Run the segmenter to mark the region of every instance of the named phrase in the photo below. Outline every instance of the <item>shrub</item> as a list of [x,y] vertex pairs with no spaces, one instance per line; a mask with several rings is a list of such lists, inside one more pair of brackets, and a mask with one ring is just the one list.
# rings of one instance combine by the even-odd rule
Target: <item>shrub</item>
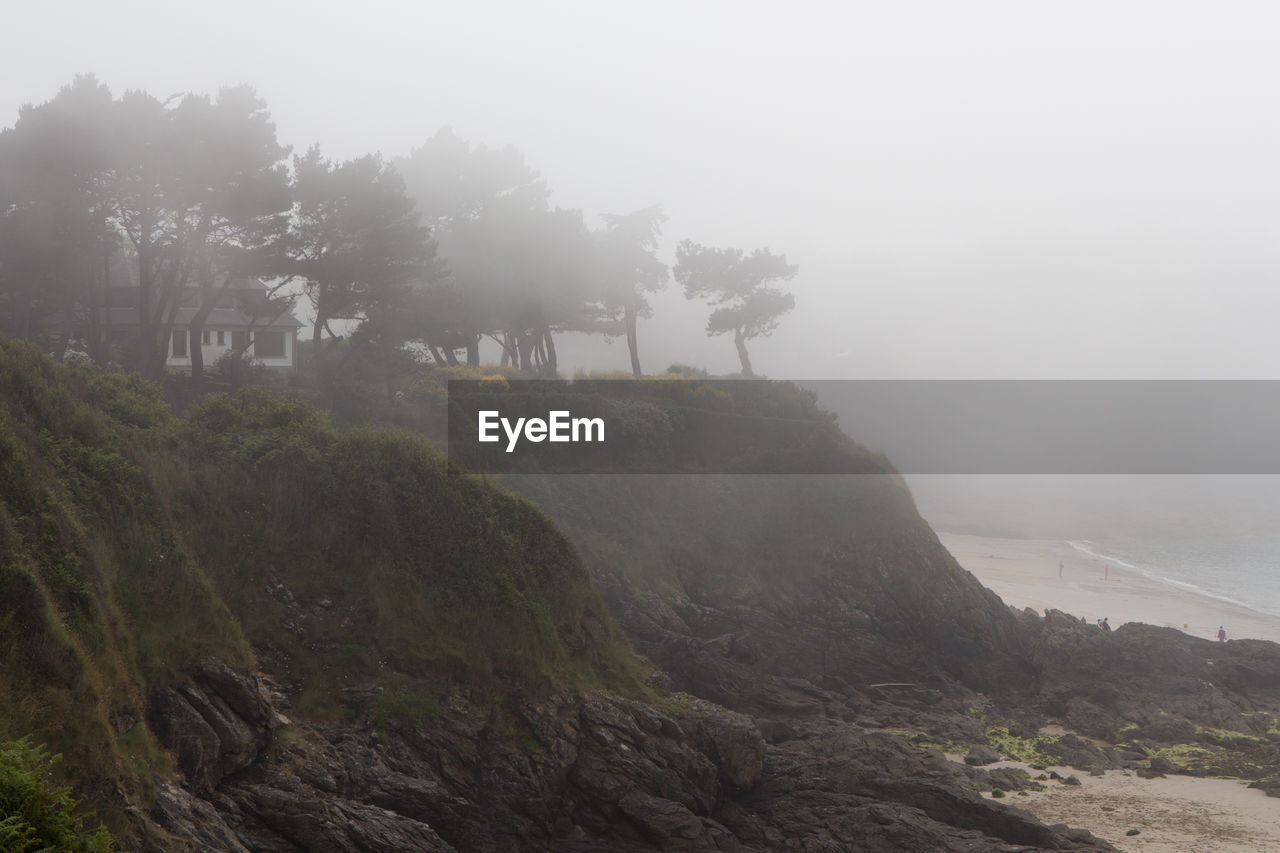
[[266,368],[257,362],[245,352],[231,350],[223,354],[214,365],[214,372],[218,378],[227,383],[234,389],[260,383],[266,375]]
[[43,853],[47,851],[62,853],[109,853],[116,849],[108,832],[102,827],[89,834],[83,827],[82,819],[74,813],[77,805],[66,787],[52,787],[49,780],[50,771],[59,756],[50,756],[44,748],[25,739],[0,744],[0,848],[11,853]]

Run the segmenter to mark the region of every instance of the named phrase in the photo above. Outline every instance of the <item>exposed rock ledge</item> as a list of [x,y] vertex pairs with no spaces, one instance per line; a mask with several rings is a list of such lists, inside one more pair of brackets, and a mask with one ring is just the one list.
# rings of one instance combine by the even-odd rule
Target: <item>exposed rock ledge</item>
[[960,789],[982,770],[960,767],[890,736],[842,722],[807,724],[783,742],[767,745],[753,718],[679,693],[652,705],[598,693],[509,702],[498,708],[471,702],[460,691],[447,694],[440,718],[420,726],[377,728],[367,718],[348,725],[312,728],[288,724],[265,676],[237,674],[214,660],[192,669],[190,683],[154,695],[148,721],[174,756],[184,784],[160,784],[152,816],[191,849],[205,851],[563,851],[718,850],[1013,851],[1113,849],[1082,830],[1053,830],[1019,810]]

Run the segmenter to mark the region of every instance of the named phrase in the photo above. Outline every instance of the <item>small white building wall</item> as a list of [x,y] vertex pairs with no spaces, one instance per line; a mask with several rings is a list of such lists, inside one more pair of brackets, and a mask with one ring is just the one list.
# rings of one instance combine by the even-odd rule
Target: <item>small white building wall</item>
[[295,364],[294,356],[296,347],[296,330],[289,328],[283,329],[273,329],[269,331],[278,331],[283,333],[284,353],[282,357],[263,358],[255,355],[252,348],[249,350],[255,362],[269,368],[292,368]]
[[[211,344],[201,345],[203,360],[206,368],[212,368],[222,356],[231,350],[230,342],[231,334],[230,330],[224,329],[208,328]],[[223,331],[224,341],[222,345],[217,344],[217,331]]]
[[[233,330],[225,327],[221,329],[215,328],[205,328],[210,334],[210,344],[198,344],[192,339],[189,330],[177,328],[173,331],[188,331],[187,357],[174,357],[173,352],[173,341],[170,337],[166,362],[167,367],[190,370],[192,362],[189,354],[193,346],[201,345],[205,369],[212,369],[220,358],[232,349],[232,331],[247,331],[242,328]],[[291,368],[295,366],[296,337],[296,329],[291,328],[277,329],[265,330],[283,333],[284,347],[284,356],[264,358],[254,356],[252,346],[249,351],[254,362],[269,368]],[[217,331],[222,331],[224,343],[220,345],[217,342]]]

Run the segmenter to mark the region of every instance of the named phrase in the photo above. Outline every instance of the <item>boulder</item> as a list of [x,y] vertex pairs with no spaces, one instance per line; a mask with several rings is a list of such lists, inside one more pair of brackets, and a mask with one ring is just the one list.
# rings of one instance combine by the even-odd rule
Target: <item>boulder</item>
[[965,755],[964,760],[965,763],[972,766],[984,766],[1000,761],[1001,757],[995,750],[986,745],[979,744],[975,746]]

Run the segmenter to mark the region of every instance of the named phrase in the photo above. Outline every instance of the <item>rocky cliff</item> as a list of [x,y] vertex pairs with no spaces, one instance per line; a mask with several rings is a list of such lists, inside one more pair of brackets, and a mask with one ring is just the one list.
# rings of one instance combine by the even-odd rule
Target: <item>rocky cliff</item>
[[178,757],[181,776],[159,785],[150,817],[190,848],[221,851],[544,850],[570,851],[717,850],[1017,851],[1110,849],[1083,830],[1049,829],[1024,813],[965,790],[983,782],[984,771],[965,768],[892,737],[845,726],[783,745],[766,745],[753,719],[678,693],[653,704],[592,692],[511,701],[499,706],[451,691],[437,720],[383,728],[373,718],[323,726],[289,723],[273,712],[269,678],[234,675],[217,663],[204,662],[192,671],[192,684],[179,693],[158,696],[152,714],[162,740]]
[[[1052,715],[1075,675],[1051,667],[1065,644],[1093,641],[1012,613],[952,562],[917,516],[897,477],[795,479],[707,478],[675,486],[639,477],[628,485],[597,479],[555,496],[546,480],[523,484],[579,543],[576,550],[536,508],[450,467],[419,438],[384,430],[335,431],[315,410],[259,393],[212,399],[180,422],[167,414],[152,390],[133,380],[50,365],[25,348],[0,342],[0,573],[5,605],[0,735],[33,734],[64,754],[63,772],[129,850],[731,850],[1008,851],[1109,849],[1082,829],[1049,827],[976,791],[1024,786],[1025,776],[959,765],[919,742],[971,744],[986,740],[995,714]],[[1268,673],[1266,648],[1237,660],[1222,688],[1262,709],[1272,693],[1246,672]],[[1124,706],[1094,696],[1093,705],[1124,720]],[[645,655],[636,655],[610,609]]]

